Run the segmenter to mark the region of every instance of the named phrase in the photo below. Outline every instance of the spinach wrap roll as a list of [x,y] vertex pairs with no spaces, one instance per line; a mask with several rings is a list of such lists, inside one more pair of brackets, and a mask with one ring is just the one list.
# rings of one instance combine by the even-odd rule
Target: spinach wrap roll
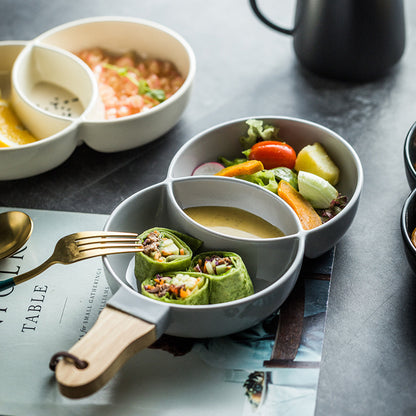
[[201,273],[181,271],[167,273],[157,274],[152,278],[145,279],[141,286],[141,293],[144,295],[153,299],[165,302],[186,305],[201,305],[209,303],[209,277]]
[[197,272],[208,274],[210,281],[210,302],[211,304],[231,301],[245,297],[254,293],[253,285],[245,265],[241,257],[237,254],[232,252],[218,251],[203,252],[193,258],[191,263],[190,270]]
[[[198,249],[202,243],[201,241],[173,230],[165,228],[156,227],[145,231],[138,237],[144,248],[142,252],[135,253],[135,275],[139,282],[143,282],[147,278],[151,277],[158,273],[181,270],[187,270],[191,262],[193,252],[188,244],[191,244],[194,250]],[[186,242],[181,238],[186,238]]]

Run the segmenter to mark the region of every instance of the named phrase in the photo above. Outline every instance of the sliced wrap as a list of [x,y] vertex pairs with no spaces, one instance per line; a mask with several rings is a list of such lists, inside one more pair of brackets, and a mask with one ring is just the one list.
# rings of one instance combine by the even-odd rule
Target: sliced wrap
[[245,265],[241,257],[237,254],[232,252],[218,251],[203,252],[193,258],[191,263],[190,270],[205,273],[209,275],[210,283],[210,297],[209,304],[233,301],[245,297],[254,293],[253,285]]
[[206,274],[186,271],[174,272],[158,274],[152,278],[145,279],[141,286],[141,293],[146,296],[159,301],[184,305],[200,305],[209,303],[209,278]]
[[[190,243],[195,251],[201,246],[202,242],[190,236],[185,235],[176,231],[165,228],[156,227],[145,231],[137,237],[144,246],[144,251],[136,253],[135,258],[135,275],[139,282],[143,282],[146,279],[153,276],[158,273],[162,273],[181,270],[187,270],[190,264],[192,258],[193,252],[189,245]],[[182,238],[186,239],[186,243]]]

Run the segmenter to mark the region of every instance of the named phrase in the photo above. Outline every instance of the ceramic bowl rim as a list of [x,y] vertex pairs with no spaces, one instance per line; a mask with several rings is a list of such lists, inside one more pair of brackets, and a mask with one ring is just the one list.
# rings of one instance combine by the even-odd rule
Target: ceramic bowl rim
[[404,161],[406,170],[411,176],[415,182],[416,184],[416,169],[412,162],[411,154],[410,149],[413,139],[416,137],[416,122],[414,122],[408,131],[406,135],[404,144],[403,153]]

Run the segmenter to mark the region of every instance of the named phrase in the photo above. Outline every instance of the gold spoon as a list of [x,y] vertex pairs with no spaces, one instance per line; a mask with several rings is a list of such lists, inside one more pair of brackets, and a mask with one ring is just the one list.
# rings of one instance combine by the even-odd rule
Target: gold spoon
[[14,253],[22,247],[26,243],[32,232],[33,227],[33,223],[30,217],[25,213],[18,211],[9,211],[7,212],[0,213],[0,259],[6,258]]

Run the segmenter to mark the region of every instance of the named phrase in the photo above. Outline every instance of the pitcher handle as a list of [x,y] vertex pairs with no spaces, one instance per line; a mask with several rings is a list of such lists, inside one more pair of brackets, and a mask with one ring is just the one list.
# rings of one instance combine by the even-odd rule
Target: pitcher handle
[[249,0],[250,5],[253,11],[260,20],[265,24],[273,29],[285,34],[289,35],[293,35],[294,31],[293,27],[292,29],[284,28],[272,22],[264,16],[260,10],[257,5],[256,0]]

